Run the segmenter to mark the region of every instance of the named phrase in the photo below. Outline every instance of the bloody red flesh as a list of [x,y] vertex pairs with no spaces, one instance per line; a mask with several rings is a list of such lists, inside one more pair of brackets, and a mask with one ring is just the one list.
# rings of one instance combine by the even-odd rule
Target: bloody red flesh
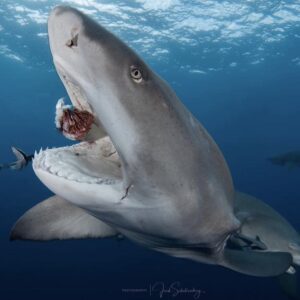
[[87,111],[81,111],[76,108],[72,109],[66,109],[63,111],[63,115],[60,121],[61,124],[60,129],[64,134],[66,134],[76,140],[80,140],[84,139],[86,135],[90,130],[94,121],[94,116],[90,113]]

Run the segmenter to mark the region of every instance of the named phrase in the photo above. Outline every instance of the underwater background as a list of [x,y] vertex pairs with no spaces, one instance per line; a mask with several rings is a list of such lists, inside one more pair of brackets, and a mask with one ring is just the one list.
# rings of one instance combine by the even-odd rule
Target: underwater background
[[[206,128],[220,147],[230,167],[236,189],[253,195],[265,201],[282,214],[296,229],[300,230],[300,168],[291,169],[271,164],[266,158],[300,148],[300,1],[250,0],[237,1],[173,0],[98,1],[88,0],[58,1],[42,0],[0,1],[0,98],[1,110],[0,125],[1,131],[0,163],[14,161],[10,146],[16,146],[30,154],[41,148],[71,144],[55,129],[54,118],[56,100],[67,94],[54,69],[47,39],[47,17],[51,8],[58,4],[69,4],[90,15],[125,41],[141,55],[146,62],[170,84],[184,103]],[[202,291],[200,299],[287,299],[274,278],[257,278],[243,275],[223,268],[170,257],[138,246],[126,240],[113,239],[45,242],[9,242],[9,232],[15,221],[29,208],[50,196],[51,192],[38,180],[30,166],[19,172],[7,170],[0,171],[0,299],[143,299],[160,298],[158,293],[149,294],[149,287],[157,282],[164,282],[165,287],[177,281],[182,288],[196,288]],[[184,294],[174,297],[180,299],[194,299],[193,295]],[[134,293],[125,291],[130,288],[147,290]],[[165,294],[163,298],[173,298]]]

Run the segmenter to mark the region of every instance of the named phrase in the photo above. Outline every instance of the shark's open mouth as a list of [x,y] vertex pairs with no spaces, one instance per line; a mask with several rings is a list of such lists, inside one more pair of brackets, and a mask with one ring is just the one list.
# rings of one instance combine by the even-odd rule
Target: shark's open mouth
[[[122,178],[121,165],[118,154],[109,136],[103,136],[103,131],[98,123],[94,117],[93,112],[79,86],[75,84],[67,77],[63,71],[58,69],[58,72],[67,90],[72,103],[74,107],[68,106],[63,107],[63,103],[61,99],[58,101],[56,113],[56,125],[61,127],[60,129],[67,138],[74,140],[81,140],[81,142],[71,146],[42,150],[34,155],[33,165],[34,169],[40,169],[52,175],[60,177],[71,181],[95,184],[113,184]],[[69,131],[65,131],[66,126]]]

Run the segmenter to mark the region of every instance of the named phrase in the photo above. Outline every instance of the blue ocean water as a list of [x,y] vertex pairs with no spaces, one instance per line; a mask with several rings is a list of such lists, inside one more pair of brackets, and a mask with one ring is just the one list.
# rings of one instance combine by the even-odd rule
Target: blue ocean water
[[[41,147],[66,145],[70,143],[56,131],[54,123],[54,110],[57,99],[67,94],[53,67],[46,34],[47,30],[46,21],[50,9],[59,3],[67,3],[85,10],[131,45],[157,73],[169,82],[183,102],[203,124],[219,145],[230,167],[236,188],[262,199],[276,209],[299,230],[300,226],[299,212],[300,208],[299,169],[291,170],[270,164],[267,157],[293,150],[300,150],[299,127],[300,103],[300,27],[300,1],[171,1],[138,0],[134,1],[25,1],[1,1],[0,6],[0,48],[1,116],[0,120],[1,136],[0,161],[7,162],[14,159],[9,148],[14,145],[29,153]],[[16,220],[29,208],[50,196],[51,192],[36,178],[30,166],[19,172],[4,170],[0,172],[1,199],[0,204],[0,299],[30,298],[35,299],[142,299],[160,298],[158,294],[149,294],[150,285],[163,281],[167,287],[177,281],[181,287],[201,289],[201,299],[287,299],[274,278],[258,278],[242,275],[222,268],[169,257],[138,246],[126,240],[91,240],[42,242],[9,242],[9,231]],[[194,299],[191,295],[183,294],[175,297],[179,299]],[[146,290],[134,293],[125,292],[129,288]]]

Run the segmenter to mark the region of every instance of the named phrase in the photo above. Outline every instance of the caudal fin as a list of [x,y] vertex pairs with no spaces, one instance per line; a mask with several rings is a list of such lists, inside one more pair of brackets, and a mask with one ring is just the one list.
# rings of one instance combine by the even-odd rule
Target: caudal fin
[[4,164],[0,164],[0,170],[3,169],[20,170],[23,168],[32,160],[33,156],[34,155],[27,155],[26,153],[19,149],[15,147],[11,147],[12,151],[14,154],[17,160],[11,163]]
[[17,160],[14,162],[10,164],[10,169],[16,170],[20,170],[25,167],[28,163],[30,161],[31,161],[33,156],[32,155],[28,155],[23,151],[20,149],[13,146],[12,149],[13,152],[16,157]]

